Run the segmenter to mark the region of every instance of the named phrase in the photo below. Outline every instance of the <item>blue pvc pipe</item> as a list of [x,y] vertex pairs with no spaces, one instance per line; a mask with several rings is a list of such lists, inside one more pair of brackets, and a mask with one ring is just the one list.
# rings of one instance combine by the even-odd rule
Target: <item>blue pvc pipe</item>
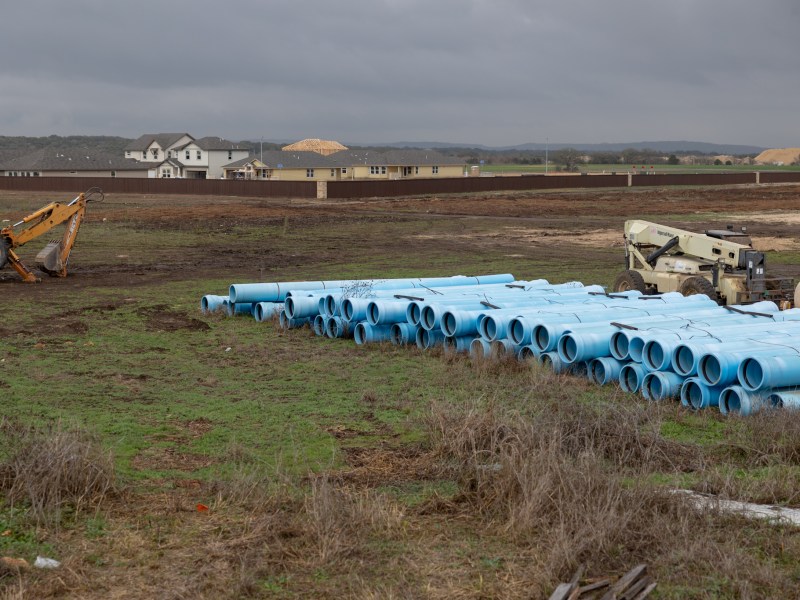
[[490,342],[491,351],[491,355],[496,358],[511,356],[517,357],[518,348],[514,343],[507,339],[501,339]]
[[354,328],[354,339],[356,344],[361,345],[369,343],[388,341],[391,339],[391,333],[392,325],[382,325],[374,326],[362,321],[357,323]]
[[[749,391],[757,391],[769,388],[780,388],[800,385],[800,355],[796,354],[781,356],[755,356],[745,359],[740,363],[738,371],[738,378],[742,387]],[[787,348],[786,352],[796,352],[796,350]]]
[[302,327],[307,324],[311,323],[311,319],[307,318],[297,319],[290,319],[286,317],[284,310],[280,310],[278,314],[279,318],[279,326],[284,329],[293,329]]
[[391,325],[391,340],[394,345],[406,345],[416,342],[416,334],[419,327],[408,323],[396,323]]
[[328,338],[338,338],[353,337],[353,328],[340,317],[336,316],[326,317],[325,326],[325,333]]
[[368,305],[366,318],[368,322],[372,325],[399,323],[406,321],[406,310],[408,305],[408,301],[394,300],[372,300]]
[[531,360],[535,360],[538,362],[539,357],[541,353],[534,345],[530,344],[528,345],[520,347],[517,356],[519,360],[524,361]]
[[293,319],[298,318],[313,317],[319,314],[319,296],[291,296],[284,299],[284,309],[288,318]]
[[224,301],[228,297],[208,294],[201,297],[201,311],[204,313],[214,312],[224,308]]
[[754,394],[746,390],[740,386],[731,386],[722,390],[719,397],[719,408],[721,413],[727,415],[732,415],[749,416],[759,411],[767,406],[766,400],[763,395]]
[[620,371],[619,378],[620,387],[624,392],[635,393],[640,389],[643,379],[646,374],[645,370],[640,363],[629,362],[629,363],[623,365]]
[[280,303],[264,302],[260,302],[253,305],[253,316],[257,322],[262,322],[270,320],[274,317],[278,316],[281,310],[284,305]]
[[372,300],[371,298],[345,298],[341,303],[341,315],[347,322],[361,321],[366,319],[367,312],[369,304]]
[[444,350],[449,353],[469,353],[471,344],[475,337],[473,336],[463,336],[459,337],[445,337],[443,342],[444,344]]
[[489,358],[491,355],[491,344],[484,339],[477,337],[471,342],[469,351],[471,358]]
[[771,390],[771,393],[767,396],[766,400],[770,407],[775,408],[800,409],[800,391],[793,389],[791,390]]
[[673,372],[665,371],[653,371],[645,374],[642,380],[641,389],[642,395],[647,399],[653,401],[660,401],[672,398],[676,398],[680,396],[680,392],[684,379]]
[[697,377],[692,377],[686,379],[681,387],[681,403],[686,406],[694,410],[699,410],[719,405],[719,398],[722,391],[727,386],[708,386],[704,384]]
[[252,316],[253,312],[253,303],[231,303],[229,302],[225,305],[228,316],[232,316],[245,315]]
[[[594,359],[589,362],[589,369],[592,373],[592,381],[600,385],[604,385],[614,381],[618,381],[620,373],[624,363],[610,357],[600,357]],[[563,358],[559,352],[559,357]]]
[[317,336],[325,336],[325,325],[326,317],[320,314],[317,314],[312,321],[312,329]]
[[418,348],[426,350],[443,345],[445,336],[440,330],[428,330],[421,328],[419,328],[416,333],[416,344]]
[[761,356],[765,357],[779,355],[788,349],[774,346],[765,348],[751,341],[749,350],[707,352],[699,358],[697,366],[697,376],[705,385],[728,385],[737,381],[739,376],[739,367],[742,361],[751,357]]

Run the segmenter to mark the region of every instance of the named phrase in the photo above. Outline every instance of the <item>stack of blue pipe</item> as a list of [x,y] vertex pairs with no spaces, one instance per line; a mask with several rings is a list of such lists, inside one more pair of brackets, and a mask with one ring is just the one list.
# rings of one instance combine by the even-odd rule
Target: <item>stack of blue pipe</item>
[[743,306],[721,307],[704,295],[684,297],[676,292],[646,297],[635,291],[607,294],[601,286],[585,286],[579,282],[552,284],[545,280],[518,281],[510,274],[484,276],[373,280],[345,280],[231,284],[228,296],[205,295],[200,301],[203,312],[223,310],[230,315],[252,315],[258,322],[277,318],[283,328],[310,326],[317,335],[335,338],[353,338],[358,345],[388,341],[396,345],[413,344],[424,350],[442,345],[446,352],[462,352],[487,359],[505,356],[536,360],[558,372],[581,374],[600,385],[617,381],[621,389],[655,401],[676,398],[693,410],[717,406],[722,413],[748,415],[767,407],[800,408],[800,309],[780,311],[772,301]]

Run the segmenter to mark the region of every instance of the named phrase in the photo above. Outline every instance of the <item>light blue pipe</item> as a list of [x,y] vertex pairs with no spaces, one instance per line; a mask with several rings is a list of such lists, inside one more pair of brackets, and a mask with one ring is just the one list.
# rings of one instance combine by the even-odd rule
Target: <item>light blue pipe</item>
[[558,340],[557,351],[562,360],[567,363],[578,362],[606,356],[610,355],[609,346],[610,331],[584,332],[580,334],[566,333]]
[[[728,340],[732,341],[742,339],[746,336],[752,336],[754,331],[764,332],[772,321],[766,320],[762,323],[753,326],[749,325],[745,326],[739,317],[732,317],[722,322],[716,322],[704,329],[696,328],[687,328],[676,331],[655,332],[644,344],[640,360],[653,370],[664,370],[672,368],[674,354],[685,341],[705,341],[710,339],[717,342]],[[748,325],[751,317],[746,317]]]
[[780,356],[754,356],[744,359],[740,364],[738,370],[738,378],[741,386],[747,390],[753,392],[770,388],[780,388],[800,385],[800,356],[795,348],[786,348],[787,353],[793,353]]
[[441,319],[441,328],[448,336],[455,337],[469,335],[478,335],[478,321],[491,309],[485,308],[480,311],[464,311],[451,309],[444,312]]
[[683,378],[672,372],[666,371],[653,371],[645,374],[640,388],[643,396],[648,400],[653,401],[662,401],[667,399],[679,397],[684,378]]
[[491,355],[496,358],[509,357],[511,356],[516,357],[519,348],[509,340],[504,338],[505,339],[495,340],[490,343],[491,351]]
[[719,397],[719,408],[721,413],[727,415],[732,415],[749,416],[769,406],[764,396],[749,392],[740,386],[734,386],[723,389]]
[[347,322],[361,321],[366,319],[367,312],[369,304],[373,299],[369,298],[345,298],[341,303],[341,315]]
[[274,317],[278,316],[284,305],[280,303],[263,302],[253,304],[253,316],[257,322],[264,322],[270,320]]
[[314,318],[311,323],[312,329],[317,336],[325,336],[325,325],[326,317],[318,313]]
[[228,316],[236,316],[243,315],[252,316],[253,312],[253,303],[231,303],[229,302],[225,305]]
[[353,328],[340,317],[336,316],[326,317],[325,324],[325,333],[328,338],[344,338],[353,337]]
[[201,311],[204,313],[209,313],[224,309],[224,301],[228,297],[216,295],[204,295],[201,299]]
[[300,328],[311,322],[311,319],[307,318],[297,319],[291,319],[287,318],[284,310],[280,310],[278,314],[279,318],[279,326],[284,329],[293,329]]
[[756,342],[750,342],[750,349],[735,351],[724,351],[708,352],[702,355],[698,361],[697,376],[705,385],[728,385],[737,381],[739,376],[739,367],[742,361],[751,357],[765,357],[781,355],[788,350],[784,347],[773,346],[766,348],[762,347]]
[[539,354],[539,362],[543,367],[552,369],[553,372],[557,374],[568,373],[570,365],[564,363],[556,352],[547,352]]
[[356,285],[367,284],[373,289],[389,289],[445,287],[490,284],[513,283],[514,277],[510,274],[494,274],[474,277],[460,276],[408,279],[307,281],[301,282],[245,283],[232,284],[229,289],[229,297],[232,302],[284,301],[288,290],[322,290],[334,288],[349,288]]
[[517,356],[520,361],[535,360],[538,362],[541,352],[534,345],[530,344],[528,345],[519,347],[519,350]]
[[[357,323],[354,328],[354,340],[357,345],[363,345],[369,343],[388,341],[391,339],[391,333],[392,325],[382,325],[374,326],[362,321]],[[352,326],[352,322],[348,322]]]
[[419,328],[416,333],[416,343],[417,347],[423,350],[427,350],[444,344],[445,335],[439,330],[426,330],[422,328]]
[[379,325],[406,322],[406,310],[408,305],[408,301],[394,300],[373,300],[368,305],[366,317],[368,322],[372,325]]
[[[610,357],[599,357],[589,361],[589,369],[592,373],[592,380],[599,385],[605,385],[613,381],[618,381],[621,370],[624,364],[622,362]],[[563,357],[560,356],[563,362]]]
[[293,319],[298,318],[313,317],[319,314],[319,307],[320,297],[311,295],[313,296],[293,296],[287,297],[284,301],[284,309],[288,318]]
[[795,389],[789,390],[771,390],[766,400],[770,407],[775,408],[800,409],[800,391]]
[[[711,302],[706,296],[706,300],[692,300],[693,296],[686,299],[686,303],[680,304],[673,299],[667,303],[656,302],[652,303],[643,300],[617,301],[600,304],[596,303],[586,304],[579,310],[571,306],[565,311],[557,315],[543,314],[517,317],[516,321],[510,324],[512,338],[516,342],[525,342],[528,338],[541,349],[557,347],[557,342],[564,333],[568,332],[579,324],[586,325],[606,325],[613,321],[622,320],[631,320],[662,315],[675,315],[694,310]],[[616,328],[607,329],[609,341]],[[602,355],[608,355],[607,351]]]
[[478,337],[477,337],[471,342],[469,351],[471,358],[487,358],[491,357],[491,347],[490,343]]
[[394,345],[407,345],[416,342],[416,334],[419,327],[408,323],[396,323],[391,325],[391,340]]
[[795,346],[790,337],[800,335],[800,329],[794,324],[769,322],[754,329],[748,326],[745,333],[722,339],[702,340],[692,340],[681,343],[673,350],[672,367],[677,373],[688,376],[694,375],[697,371],[700,360],[705,354],[723,352],[738,352],[744,350],[770,347],[785,350],[781,343],[789,340],[789,345]]
[[642,381],[647,373],[640,363],[629,362],[623,365],[620,371],[619,378],[620,387],[624,392],[635,393],[639,390],[642,384]]
[[724,390],[726,386],[708,386],[704,384],[696,377],[686,378],[681,388],[681,403],[686,406],[694,410],[699,410],[714,406],[718,406],[720,394]]
[[452,353],[469,353],[471,344],[475,337],[473,336],[449,337],[450,336],[444,338],[443,344],[445,352]]

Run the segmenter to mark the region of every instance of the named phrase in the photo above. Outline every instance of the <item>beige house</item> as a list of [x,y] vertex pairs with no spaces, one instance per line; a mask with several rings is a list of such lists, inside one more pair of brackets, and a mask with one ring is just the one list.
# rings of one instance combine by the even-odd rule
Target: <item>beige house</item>
[[449,157],[435,151],[406,149],[383,152],[345,150],[326,155],[311,151],[271,151],[261,153],[259,157],[251,157],[225,165],[223,177],[227,179],[249,179],[299,181],[377,180],[396,179],[461,177],[465,171],[465,163],[457,158]]

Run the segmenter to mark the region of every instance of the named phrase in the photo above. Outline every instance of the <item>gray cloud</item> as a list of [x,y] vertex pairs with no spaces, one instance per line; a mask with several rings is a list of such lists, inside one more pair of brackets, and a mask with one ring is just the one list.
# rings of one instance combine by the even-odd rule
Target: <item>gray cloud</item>
[[503,145],[538,141],[587,142],[681,139],[774,146],[800,145],[800,131],[795,108],[800,90],[799,6],[791,0],[717,0],[644,3],[627,0],[575,0],[549,4],[519,0],[295,0],[214,2],[207,0],[123,3],[94,0],[28,0],[4,8],[0,29],[0,54],[6,58],[0,72],[0,135],[99,134],[133,136],[156,131],[188,131],[195,135],[218,135],[234,139],[325,137],[351,143],[415,140]]

